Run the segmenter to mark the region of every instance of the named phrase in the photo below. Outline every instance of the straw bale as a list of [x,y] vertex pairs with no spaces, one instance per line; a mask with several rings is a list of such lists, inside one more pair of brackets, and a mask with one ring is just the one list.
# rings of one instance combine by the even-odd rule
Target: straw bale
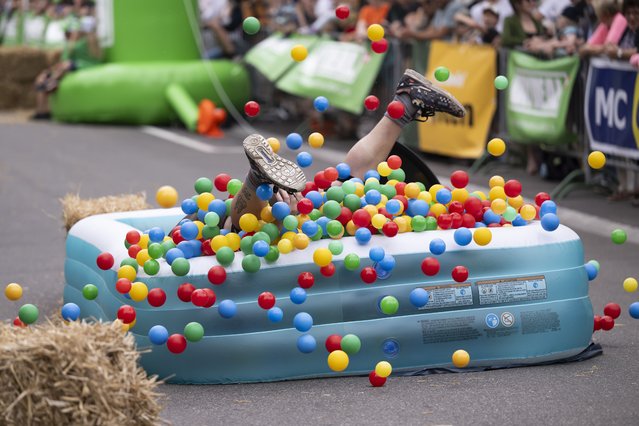
[[146,196],[144,192],[134,194],[124,194],[116,196],[110,196],[88,199],[81,199],[79,194],[67,194],[64,198],[60,199],[63,209],[63,218],[65,225],[67,231],[77,222],[87,217],[99,214],[140,210],[147,209],[151,207],[146,201]]
[[45,51],[28,47],[4,47],[0,49],[0,73],[2,79],[17,82],[26,82],[33,83],[37,75],[46,68],[48,67],[50,54]]
[[121,323],[81,322],[72,322],[67,325],[60,319],[25,328],[15,327],[8,324],[0,324],[0,424],[15,425],[43,424],[48,425],[84,424],[101,425],[147,425],[165,423],[159,416],[161,407],[157,400],[160,395],[156,392],[157,380],[155,376],[149,378],[138,363],[140,354],[136,349],[133,336],[123,332]]

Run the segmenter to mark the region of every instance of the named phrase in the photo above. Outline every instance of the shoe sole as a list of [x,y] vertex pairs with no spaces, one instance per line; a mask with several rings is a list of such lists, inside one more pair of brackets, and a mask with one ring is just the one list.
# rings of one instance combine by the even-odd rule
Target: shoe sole
[[455,97],[445,90],[438,87],[434,85],[431,81],[427,79],[421,74],[411,69],[407,69],[403,74],[407,76],[416,80],[420,82],[432,90],[440,95],[452,100],[454,104],[458,107],[461,112],[460,114],[450,113],[452,115],[459,118],[463,118],[466,113],[465,109],[463,106]]
[[306,182],[306,178],[300,167],[292,162],[277,155],[271,148],[268,142],[260,134],[251,134],[243,142],[244,149],[252,167],[256,168],[265,179],[270,183],[290,193],[300,192],[305,188]]

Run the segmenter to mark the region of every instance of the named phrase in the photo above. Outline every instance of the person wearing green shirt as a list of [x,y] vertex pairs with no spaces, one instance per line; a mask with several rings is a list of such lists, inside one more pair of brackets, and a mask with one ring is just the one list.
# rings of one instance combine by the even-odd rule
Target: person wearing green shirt
[[509,0],[514,11],[513,15],[505,19],[501,40],[503,47],[510,48],[521,48],[532,53],[543,54],[549,56],[553,53],[554,46],[553,42],[547,39],[545,30],[541,22],[534,18],[533,14],[537,4],[537,0]]

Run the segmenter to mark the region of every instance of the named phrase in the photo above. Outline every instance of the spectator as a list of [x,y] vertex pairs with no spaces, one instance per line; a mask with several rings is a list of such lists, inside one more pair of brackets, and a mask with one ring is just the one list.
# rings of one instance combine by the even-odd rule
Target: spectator
[[429,26],[438,8],[435,0],[420,0],[415,11],[415,12],[408,14],[405,19],[406,27],[402,38],[419,40],[421,35]]
[[627,21],[619,11],[616,0],[593,0],[593,5],[599,24],[584,46],[581,47],[580,52],[581,56],[602,55],[607,48],[609,49],[613,46],[618,46],[622,36],[626,29],[627,25]]
[[397,38],[404,38],[406,27],[406,17],[410,14],[414,13],[419,6],[410,0],[394,0],[388,12],[386,20],[390,35]]
[[295,32],[298,26],[297,19],[297,11],[295,6],[291,1],[285,0],[270,0],[270,6],[269,13],[271,17],[270,22],[272,26],[268,29],[272,32],[281,32],[287,35]]
[[617,46],[613,44],[606,45],[604,53],[608,55],[610,58],[622,60],[629,60],[633,55],[637,54],[639,47],[639,33],[638,29],[639,25],[639,0],[624,0],[622,10],[622,12],[626,20],[627,24],[626,28]]
[[555,56],[562,56],[571,55],[577,52],[579,46],[583,41],[580,28],[578,26],[579,12],[575,6],[568,6],[563,10],[561,14],[557,19],[557,41],[555,45]]
[[549,22],[554,24],[559,17],[562,13],[564,9],[571,5],[572,1],[570,0],[542,0],[541,4],[535,13],[536,18],[541,21],[546,20]]
[[486,27],[486,22],[482,19],[485,17],[484,12],[487,7],[489,7],[497,13],[499,18],[496,26],[495,27],[500,34],[503,30],[504,22],[505,19],[513,14],[513,10],[509,0],[483,0],[471,7],[470,14],[474,21]]
[[500,46],[501,40],[501,36],[499,32],[498,27],[500,20],[500,13],[494,8],[488,5],[483,11],[482,18],[483,16],[483,24],[481,29],[482,33],[481,37],[482,43],[486,44],[490,44],[496,47]]
[[456,14],[455,13],[454,19],[456,24],[451,38],[451,42],[463,44],[481,44],[481,28],[470,16],[470,14],[467,9],[464,9]]
[[322,31],[327,24],[334,18],[334,8],[332,0],[299,0],[296,6],[296,10],[299,28],[298,32],[302,34],[316,34]]
[[552,40],[548,40],[546,32],[540,21],[533,16],[536,4],[536,0],[510,0],[512,6],[514,11],[514,15],[507,18],[504,22],[504,30],[502,34],[502,46],[509,48],[522,48],[528,52],[550,56],[552,55],[554,48],[554,44]]
[[365,40],[367,37],[367,31],[369,26],[375,24],[384,24],[386,20],[390,7],[389,2],[378,0],[369,0],[368,5],[362,7],[359,13],[356,31],[356,36],[358,40]]
[[453,30],[456,26],[455,15],[461,11],[466,10],[462,3],[458,0],[432,0],[422,3],[430,3],[437,8],[427,27],[423,30],[411,31],[411,36],[418,40],[423,40],[444,39],[449,40],[453,34]]

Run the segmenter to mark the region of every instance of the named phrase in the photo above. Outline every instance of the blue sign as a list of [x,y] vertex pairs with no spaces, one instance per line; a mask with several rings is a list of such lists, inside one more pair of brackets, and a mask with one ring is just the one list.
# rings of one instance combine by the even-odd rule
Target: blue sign
[[496,314],[492,313],[488,313],[485,319],[486,324],[489,328],[493,329],[498,327],[500,322],[499,318]]

